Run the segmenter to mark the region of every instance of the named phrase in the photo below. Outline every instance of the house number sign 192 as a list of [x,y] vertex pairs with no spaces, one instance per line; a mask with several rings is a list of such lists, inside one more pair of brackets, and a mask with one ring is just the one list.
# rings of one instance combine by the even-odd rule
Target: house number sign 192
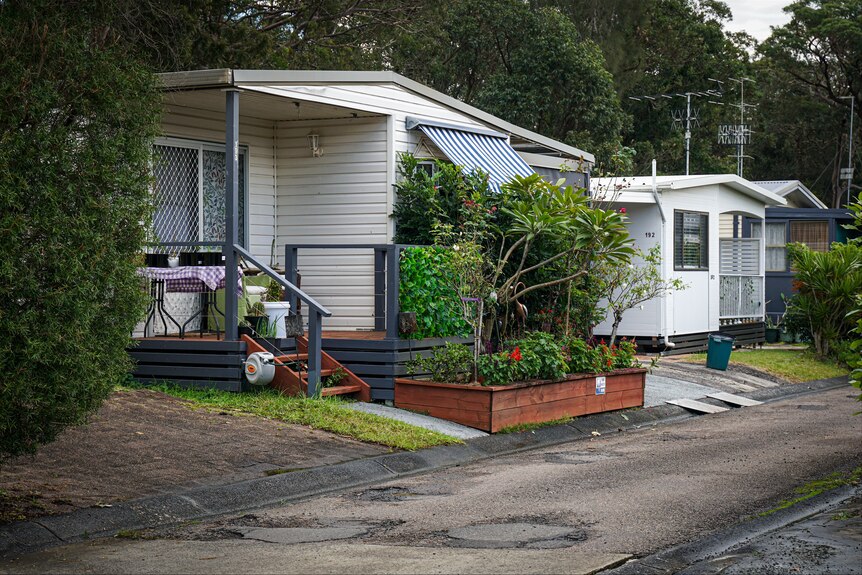
[[655,238],[655,232],[645,232],[645,237],[648,238]]

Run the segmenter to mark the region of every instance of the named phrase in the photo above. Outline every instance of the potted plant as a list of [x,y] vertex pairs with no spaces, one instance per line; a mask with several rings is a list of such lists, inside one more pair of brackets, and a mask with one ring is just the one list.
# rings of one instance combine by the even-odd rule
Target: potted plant
[[266,311],[262,302],[255,302],[247,307],[247,311],[244,319],[247,326],[252,332],[250,335],[260,337],[267,337],[269,334],[269,320]]
[[268,317],[269,326],[273,326],[273,336],[277,338],[287,338],[287,333],[285,319],[290,309],[290,305],[288,301],[283,301],[284,291],[280,284],[274,280],[270,280],[266,291],[263,295],[263,306]]
[[552,334],[534,331],[507,345],[503,351],[479,355],[478,378],[472,377],[473,352],[468,345],[450,344],[435,350],[430,357],[416,359],[408,365],[412,375],[426,378],[397,378],[395,388],[395,405],[491,432],[520,424],[546,422],[568,417],[641,406],[644,400],[645,371],[636,359],[634,342],[622,340],[619,346],[602,344],[590,346],[580,339],[558,341]]
[[774,323],[771,316],[767,315],[766,318],[765,337],[766,343],[775,343],[779,342],[780,332],[781,316]]

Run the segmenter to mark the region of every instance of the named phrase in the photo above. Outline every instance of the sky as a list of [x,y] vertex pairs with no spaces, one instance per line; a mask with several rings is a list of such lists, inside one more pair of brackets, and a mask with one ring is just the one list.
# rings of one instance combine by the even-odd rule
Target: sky
[[731,32],[744,31],[756,38],[760,43],[771,34],[770,26],[779,26],[785,24],[790,20],[789,16],[783,12],[782,8],[790,4],[792,0],[722,0],[731,8],[734,19],[726,23],[726,28]]

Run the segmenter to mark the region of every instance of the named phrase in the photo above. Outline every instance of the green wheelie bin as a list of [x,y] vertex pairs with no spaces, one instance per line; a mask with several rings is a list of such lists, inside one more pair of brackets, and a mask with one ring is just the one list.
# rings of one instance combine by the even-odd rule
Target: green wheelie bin
[[735,340],[734,337],[721,334],[708,334],[707,367],[720,370],[727,370],[728,364]]

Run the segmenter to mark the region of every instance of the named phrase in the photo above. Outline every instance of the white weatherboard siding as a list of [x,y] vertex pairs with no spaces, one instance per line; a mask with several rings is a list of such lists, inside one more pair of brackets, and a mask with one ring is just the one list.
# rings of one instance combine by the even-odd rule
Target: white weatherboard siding
[[441,104],[425,98],[400,86],[392,84],[345,84],[343,85],[311,86],[263,86],[249,85],[246,89],[293,98],[346,107],[366,112],[378,113],[392,116],[394,121],[394,140],[396,153],[415,151],[422,134],[417,130],[407,131],[406,126],[406,116],[424,118],[477,128],[489,128],[485,124]]
[[[719,324],[719,224],[717,198],[718,194],[718,185],[679,190],[663,194],[663,203],[668,219],[665,236],[668,247],[665,269],[669,276],[682,279],[687,289],[676,291],[673,295],[673,311],[670,317],[669,335],[678,335],[718,330]],[[674,210],[708,213],[708,259],[709,269],[705,271],[675,271],[673,268]]]
[[719,236],[722,238],[734,238],[734,215],[730,213],[721,213],[719,219]]
[[[240,116],[239,143],[247,147],[249,156],[248,163],[248,228],[250,252],[268,264],[272,240],[275,232],[274,208],[275,204],[275,172],[274,161],[275,127],[273,122]],[[225,137],[225,114],[171,105],[168,95],[161,126],[163,136],[201,141],[224,145]]]
[[[614,205],[615,210],[624,207],[629,220],[627,227],[635,247],[645,252],[659,244],[661,236],[661,221],[658,209],[654,204],[640,204],[620,202]],[[619,335],[632,336],[655,336],[661,333],[661,323],[662,302],[660,298],[655,298],[639,307],[626,311],[618,330]],[[613,318],[611,315],[595,327],[594,333],[599,336],[607,336],[611,334]],[[604,307],[607,303],[603,301],[599,304]]]
[[[365,118],[313,121],[279,122],[277,133],[278,228],[277,237],[278,261],[284,263],[284,244],[386,244],[389,240],[389,166],[387,148],[387,117]],[[302,289],[332,311],[333,317],[324,319],[325,329],[370,329],[374,328],[373,305],[373,253],[368,250],[306,250],[300,250],[298,266],[302,279]],[[313,158],[306,137],[311,130],[318,134],[323,156]]]

